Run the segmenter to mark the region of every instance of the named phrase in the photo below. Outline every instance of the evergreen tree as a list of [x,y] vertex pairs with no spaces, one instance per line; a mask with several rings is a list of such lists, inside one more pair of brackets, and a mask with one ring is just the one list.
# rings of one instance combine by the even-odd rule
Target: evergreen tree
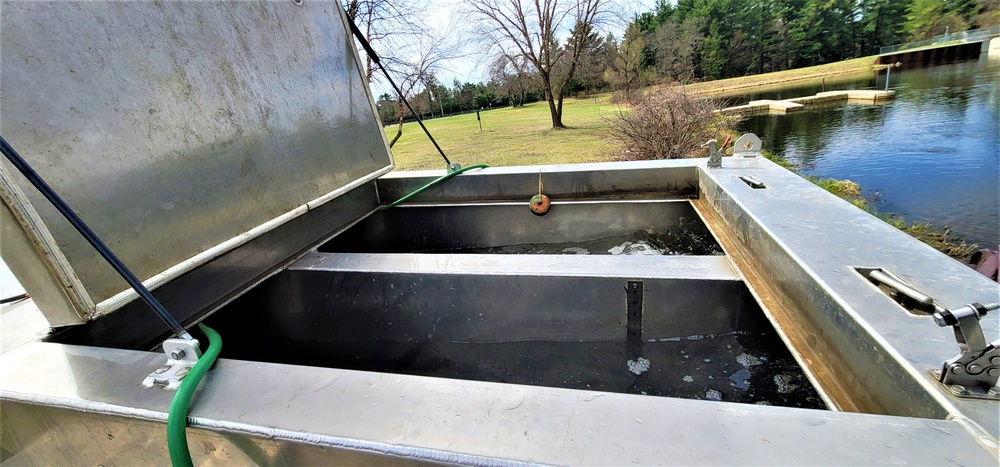
[[965,30],[968,26],[959,13],[951,9],[953,5],[943,0],[913,0],[908,9],[901,31],[912,40],[926,39],[949,32],[959,32]]

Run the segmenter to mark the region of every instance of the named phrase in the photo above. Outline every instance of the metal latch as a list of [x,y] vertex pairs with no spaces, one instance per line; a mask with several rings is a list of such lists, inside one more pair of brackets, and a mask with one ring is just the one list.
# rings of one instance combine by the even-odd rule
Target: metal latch
[[702,147],[709,147],[709,159],[707,163],[707,167],[712,168],[717,168],[721,167],[721,155],[717,147],[717,139],[709,139],[706,143],[702,144]]
[[996,399],[1000,398],[1000,391],[996,387],[1000,374],[1000,339],[988,344],[979,322],[988,312],[1000,309],[1000,303],[992,303],[985,305],[973,303],[954,310],[940,308],[932,314],[936,323],[942,327],[952,326],[956,339],[961,350],[960,354],[944,362],[942,370],[935,373],[941,382],[947,386],[952,393],[958,396],[978,398]]
[[180,385],[181,381],[188,373],[202,355],[198,339],[170,338],[163,342],[162,347],[168,361],[162,366],[148,375],[141,385],[148,388],[159,386],[169,390],[176,390]]
[[894,291],[896,300],[909,307],[931,314],[938,325],[942,327],[952,326],[961,354],[944,361],[942,369],[933,371],[934,376],[955,396],[972,398],[1000,400],[1000,388],[996,387],[1000,374],[1000,340],[987,342],[980,323],[981,318],[989,312],[1000,309],[1000,303],[992,303],[985,305],[974,303],[952,310],[947,309],[937,304],[933,298],[921,292],[891,272],[883,269],[872,269],[865,274],[872,282],[882,285]]

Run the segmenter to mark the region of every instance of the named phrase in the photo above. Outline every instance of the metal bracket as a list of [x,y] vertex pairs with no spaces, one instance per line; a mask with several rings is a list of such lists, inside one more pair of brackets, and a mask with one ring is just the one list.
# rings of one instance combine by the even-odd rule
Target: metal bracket
[[706,167],[713,168],[717,168],[721,167],[721,155],[716,145],[718,141],[715,139],[710,139],[700,147],[709,147],[709,159]]
[[985,305],[974,303],[952,310],[942,307],[931,297],[923,293],[888,270],[877,268],[861,273],[874,283],[885,286],[894,292],[894,298],[900,303],[932,315],[937,325],[944,327],[952,326],[961,354],[943,362],[941,370],[935,370],[930,373],[948,389],[950,393],[957,397],[996,400],[1000,400],[1000,389],[997,385],[1000,374],[1000,339],[988,344],[979,321],[989,312],[1000,309],[1000,303],[992,303]]
[[142,383],[143,387],[150,388],[160,386],[168,390],[176,390],[183,379],[202,355],[198,340],[192,339],[171,338],[163,342],[162,347],[168,361],[162,366],[147,376]]
[[961,350],[960,354],[944,362],[942,369],[938,375],[939,381],[947,386],[950,391],[957,396],[964,397],[990,399],[1000,399],[1000,388],[996,387],[1000,374],[1000,339],[988,344],[979,322],[988,312],[1000,309],[1000,303],[983,304],[973,303],[954,310],[940,308],[932,314],[936,323],[942,327],[952,326],[956,340]]
[[760,156],[762,155],[762,143],[759,137],[752,133],[747,133],[738,138],[734,144],[734,157],[739,157],[748,158]]

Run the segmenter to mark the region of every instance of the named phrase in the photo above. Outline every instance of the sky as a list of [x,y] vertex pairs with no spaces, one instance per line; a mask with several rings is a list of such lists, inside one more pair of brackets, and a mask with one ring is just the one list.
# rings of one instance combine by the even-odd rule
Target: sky
[[[438,82],[449,84],[456,79],[462,82],[487,82],[489,57],[482,57],[474,40],[467,38],[461,45],[464,57],[448,60],[437,74]],[[462,34],[469,35],[468,15],[465,10],[462,0],[425,0],[426,7],[422,11],[423,21],[442,35],[451,29],[460,38]],[[609,16],[604,28],[603,34],[611,33],[618,37],[622,37],[628,20],[638,13],[652,10],[656,0],[610,0],[613,6],[609,10],[616,12],[613,19]],[[386,92],[392,93],[391,88],[385,84],[377,83],[372,86],[376,96]]]

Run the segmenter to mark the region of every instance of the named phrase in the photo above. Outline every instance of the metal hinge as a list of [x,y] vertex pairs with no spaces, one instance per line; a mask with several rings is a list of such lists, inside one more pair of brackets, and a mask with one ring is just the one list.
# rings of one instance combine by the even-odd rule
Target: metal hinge
[[162,366],[148,375],[141,385],[148,388],[159,386],[169,390],[176,390],[183,379],[202,355],[198,340],[194,339],[171,338],[163,342],[162,347],[168,361]]
[[960,351],[959,355],[944,361],[941,370],[935,370],[931,372],[939,382],[943,384],[951,394],[960,397],[982,399],[1000,400],[1000,389],[996,386],[1000,378],[1000,339],[988,343],[979,321],[989,312],[1000,309],[1000,303],[992,303],[985,305],[974,303],[952,310],[942,307],[931,297],[921,292],[898,276],[885,269],[872,269],[865,274],[871,281],[892,290],[897,301],[910,307],[931,314],[938,325],[942,327],[952,326]]
[[762,156],[762,141],[753,133],[747,133],[739,137],[734,144],[734,151],[733,156],[735,157],[748,158]]
[[961,350],[960,354],[944,362],[942,370],[934,373],[939,379],[956,396],[973,398],[1000,399],[1000,388],[996,387],[1000,374],[1000,339],[988,344],[979,322],[988,312],[1000,309],[1000,303],[983,304],[973,303],[954,310],[940,309],[933,314],[936,323],[942,327],[952,326],[956,340]]

